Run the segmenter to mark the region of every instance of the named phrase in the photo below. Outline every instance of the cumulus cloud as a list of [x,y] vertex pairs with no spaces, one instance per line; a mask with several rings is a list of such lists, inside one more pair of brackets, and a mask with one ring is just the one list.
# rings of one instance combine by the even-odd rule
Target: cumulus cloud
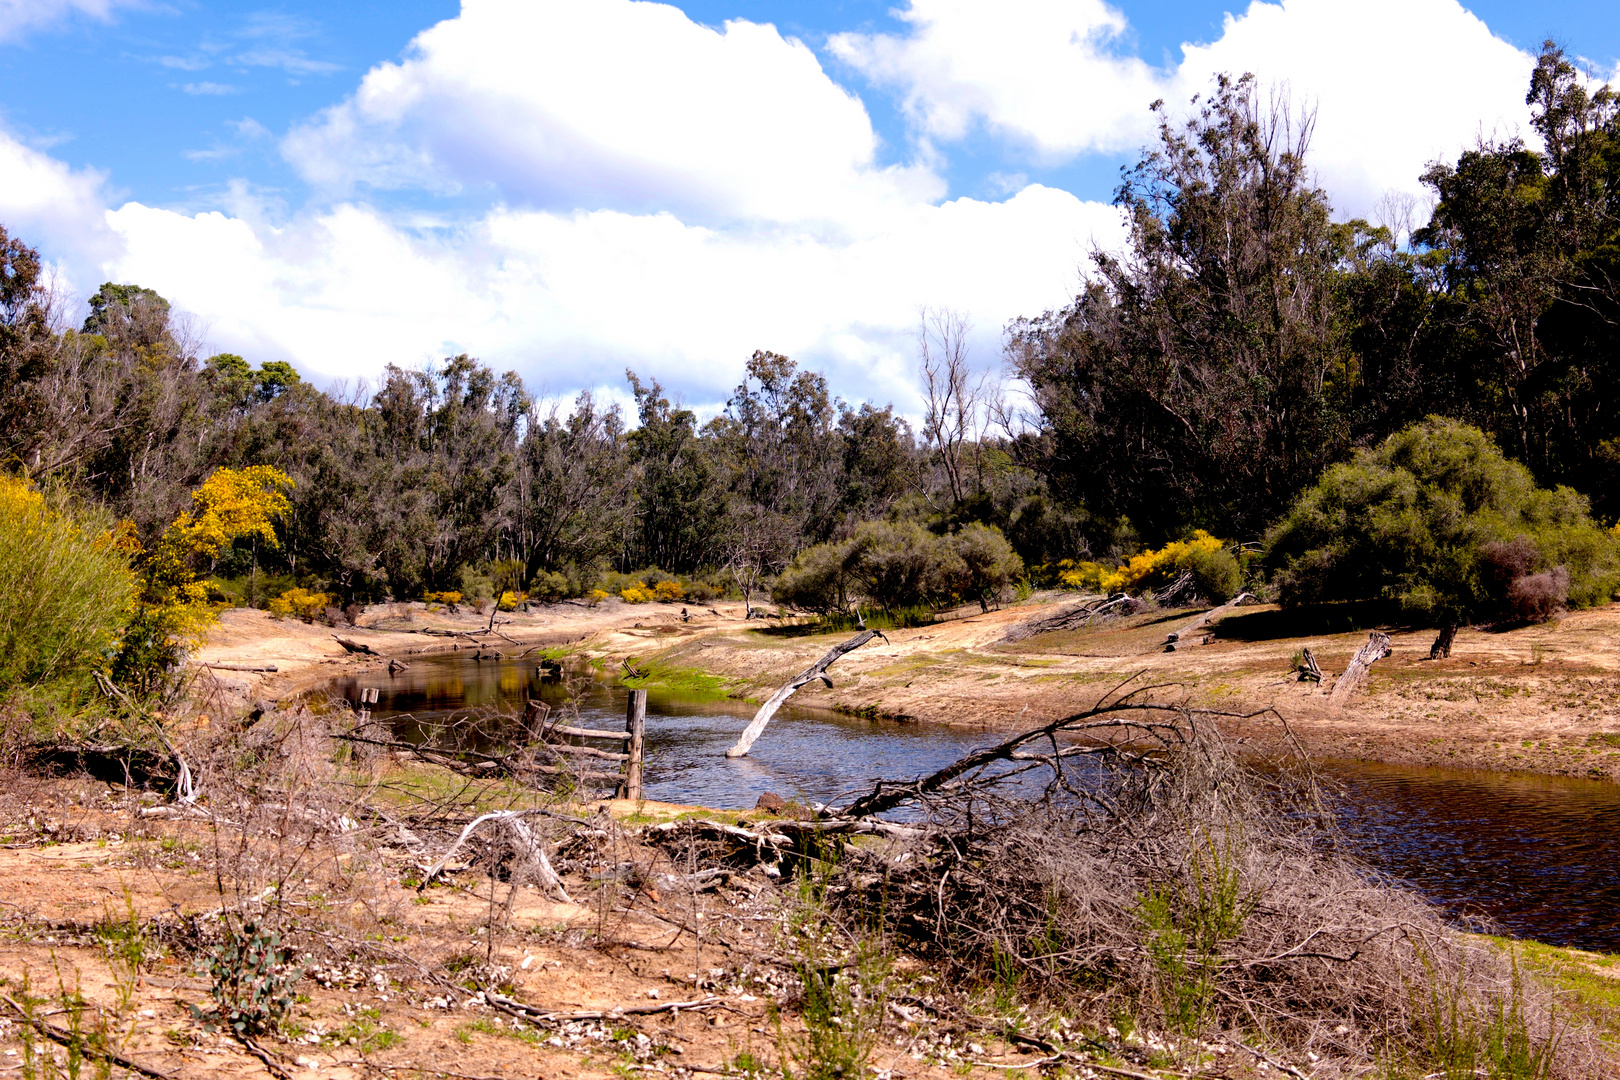
[[17,41],[33,31],[61,23],[76,17],[87,17],[100,21],[109,21],[117,8],[136,6],[140,0],[0,0],[0,43]]
[[0,130],[0,175],[6,178],[0,186],[0,220],[12,235],[41,248],[59,266],[61,284],[72,291],[96,286],[87,282],[122,245],[105,219],[105,176],[92,170],[76,170]]
[[672,215],[497,209],[460,228],[411,230],[366,205],[346,204],[276,227],[246,212],[185,215],[132,203],[106,215],[123,248],[107,267],[110,276],[149,285],[207,320],[216,344],[260,359],[284,357],[324,376],[370,376],[388,362],[411,364],[466,350],[559,391],[613,382],[627,365],[702,402],[723,399],[752,349],[772,347],[829,372],[842,392],[910,403],[912,331],[922,304],[957,306],[978,324],[989,361],[1004,320],[1065,301],[1077,285],[1076,267],[1095,243],[1116,244],[1124,227],[1116,210],[1036,185],[999,204],[967,200],[916,205],[895,217],[888,230],[852,241],[822,239],[807,232],[761,235],[720,231],[684,223]]
[[1147,106],[1162,93],[1163,75],[1119,48],[1128,27],[1125,15],[1100,0],[1010,0],[992,5],[972,0],[914,0],[897,16],[911,27],[906,34],[834,34],[828,42],[830,52],[877,83],[900,90],[905,112],[926,136],[947,140],[961,139],[977,123],[1027,144],[1042,160],[1064,160],[1086,151],[1111,151],[1138,144],[1149,129]]
[[927,169],[878,165],[879,143],[862,102],[830,79],[809,47],[767,26],[736,20],[717,30],[693,22],[673,6],[624,0],[467,0],[460,15],[418,35],[406,60],[372,68],[353,97],[289,134],[283,151],[308,182],[344,194],[362,188],[423,187],[439,191],[489,186],[511,201],[538,208],[667,210],[707,221],[825,222],[845,227],[902,205],[944,197],[943,183]]
[[1215,42],[1183,46],[1183,61],[1170,70],[1154,69],[1118,50],[1127,25],[1121,13],[1096,0],[1010,0],[992,7],[967,0],[913,0],[900,17],[910,25],[904,34],[842,34],[830,40],[831,51],[877,84],[899,89],[906,110],[927,137],[955,140],[977,124],[1028,147],[1033,156],[1050,164],[1092,151],[1130,149],[1152,137],[1146,104],[1161,97],[1176,109],[1210,86],[1214,74],[1253,72],[1268,91],[1285,92],[1294,106],[1318,110],[1313,159],[1325,184],[1344,208],[1364,213],[1387,188],[1415,190],[1423,167],[1484,136],[1507,136],[1524,130],[1528,116],[1522,97],[1533,58],[1501,40],[1455,0],[1309,0],[1253,1],[1242,15],[1228,15]]

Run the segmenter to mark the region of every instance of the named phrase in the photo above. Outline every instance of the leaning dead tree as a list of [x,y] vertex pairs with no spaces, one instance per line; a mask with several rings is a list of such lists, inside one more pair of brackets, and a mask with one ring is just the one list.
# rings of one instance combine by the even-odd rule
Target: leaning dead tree
[[1077,629],[1098,621],[1137,613],[1145,605],[1142,600],[1121,592],[1105,597],[1093,597],[1067,607],[1055,613],[1038,617],[1013,626],[1002,639],[1007,643],[1015,643],[1040,634]]
[[1334,685],[1329,700],[1331,706],[1337,707],[1342,705],[1366,683],[1371,666],[1378,660],[1388,656],[1392,651],[1391,640],[1386,633],[1376,631],[1369,633],[1369,640],[1354,654],[1349,665]]
[[488,826],[495,831],[511,852],[515,860],[512,876],[514,881],[524,878],[533,879],[546,891],[565,903],[574,903],[552,866],[540,841],[524,819],[537,811],[508,811],[484,814],[470,822],[435,865],[426,873],[418,886],[418,892],[422,891],[442,872],[449,861],[481,827]]
[[725,752],[730,759],[745,756],[760,736],[778,708],[802,686],[819,679],[831,688],[832,682],[825,672],[832,663],[875,638],[881,638],[887,643],[887,638],[878,630],[864,630],[852,638],[836,646],[815,663],[779,689],[760,708],[735,745]]

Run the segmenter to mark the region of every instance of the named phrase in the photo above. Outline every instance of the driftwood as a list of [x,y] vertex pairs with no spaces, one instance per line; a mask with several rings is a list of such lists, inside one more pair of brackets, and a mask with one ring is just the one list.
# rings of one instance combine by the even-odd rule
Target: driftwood
[[352,654],[360,654],[376,656],[381,656],[382,654],[365,643],[334,634],[334,639],[348,652]]
[[1372,663],[1391,654],[1392,647],[1389,635],[1375,630],[1369,634],[1369,640],[1353,656],[1349,665],[1334,685],[1330,698],[1330,705],[1338,707],[1365,684]]
[[1253,598],[1252,593],[1240,592],[1237,596],[1217,607],[1200,615],[1167,635],[1165,651],[1175,651],[1190,644],[1202,644],[1207,643],[1208,638],[1195,642],[1186,639],[1191,635],[1205,627],[1223,618],[1242,603]]
[[1141,600],[1124,593],[1116,593],[1107,597],[1088,599],[1050,615],[1040,616],[1012,627],[1002,640],[1008,643],[1014,643],[1041,634],[1076,629],[1095,621],[1136,613],[1144,606]]
[[446,864],[482,824],[492,823],[503,830],[518,860],[514,880],[520,872],[532,875],[544,889],[563,902],[573,904],[572,900],[549,861],[542,846],[524,820],[531,811],[506,811],[481,815],[470,822],[440,860],[427,873],[419,884],[417,891],[421,892],[442,872]]
[[778,708],[802,686],[819,679],[831,684],[824,671],[836,660],[876,638],[883,638],[886,644],[889,640],[878,630],[864,630],[848,640],[836,646],[815,663],[795,677],[773,694],[760,708],[735,745],[726,751],[726,758],[744,757],[763,731]]
[[240,672],[278,672],[278,666],[274,664],[252,664],[203,662],[201,666],[212,669]]

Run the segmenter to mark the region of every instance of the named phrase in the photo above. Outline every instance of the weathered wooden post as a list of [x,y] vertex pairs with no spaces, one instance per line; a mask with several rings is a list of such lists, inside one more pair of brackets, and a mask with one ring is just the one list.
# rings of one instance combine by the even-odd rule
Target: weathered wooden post
[[629,694],[626,729],[629,735],[624,781],[621,788],[621,797],[633,800],[640,800],[642,796],[643,756],[647,693],[646,689],[632,689]]

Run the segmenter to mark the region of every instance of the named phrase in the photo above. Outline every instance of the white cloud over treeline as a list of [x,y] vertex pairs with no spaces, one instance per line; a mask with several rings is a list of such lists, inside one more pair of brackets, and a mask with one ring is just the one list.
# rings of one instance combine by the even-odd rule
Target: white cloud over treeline
[[[303,210],[269,215],[241,185],[225,210],[198,214],[106,200],[106,182],[0,133],[0,220],[59,260],[82,290],[108,278],[147,284],[203,318],[216,344],[256,359],[289,359],[313,375],[352,376],[465,350],[556,391],[614,383],[627,365],[700,401],[723,398],[753,348],[773,348],[827,371],[842,392],[908,402],[914,328],[921,305],[953,306],[974,320],[985,361],[1005,320],[1061,304],[1074,292],[1088,250],[1121,241],[1117,210],[1041,184],[1015,184],[998,202],[950,196],[945,168],[957,140],[986,133],[1007,145],[1008,173],[1132,149],[1152,138],[1151,99],[1180,106],[1218,71],[1251,71],[1318,111],[1315,161],[1323,181],[1346,207],[1362,213],[1386,187],[1413,188],[1423,165],[1485,135],[1519,130],[1530,61],[1451,0],[1254,3],[1172,69],[1155,68],[1122,51],[1128,20],[1102,2],[911,0],[898,33],[836,35],[825,44],[830,70],[810,45],[746,20],[708,28],[666,5],[616,0],[466,0],[460,15],[421,32],[401,61],[375,65],[349,95],[286,133],[281,152],[315,193]],[[885,147],[859,94],[877,91],[900,97],[911,143]]]

